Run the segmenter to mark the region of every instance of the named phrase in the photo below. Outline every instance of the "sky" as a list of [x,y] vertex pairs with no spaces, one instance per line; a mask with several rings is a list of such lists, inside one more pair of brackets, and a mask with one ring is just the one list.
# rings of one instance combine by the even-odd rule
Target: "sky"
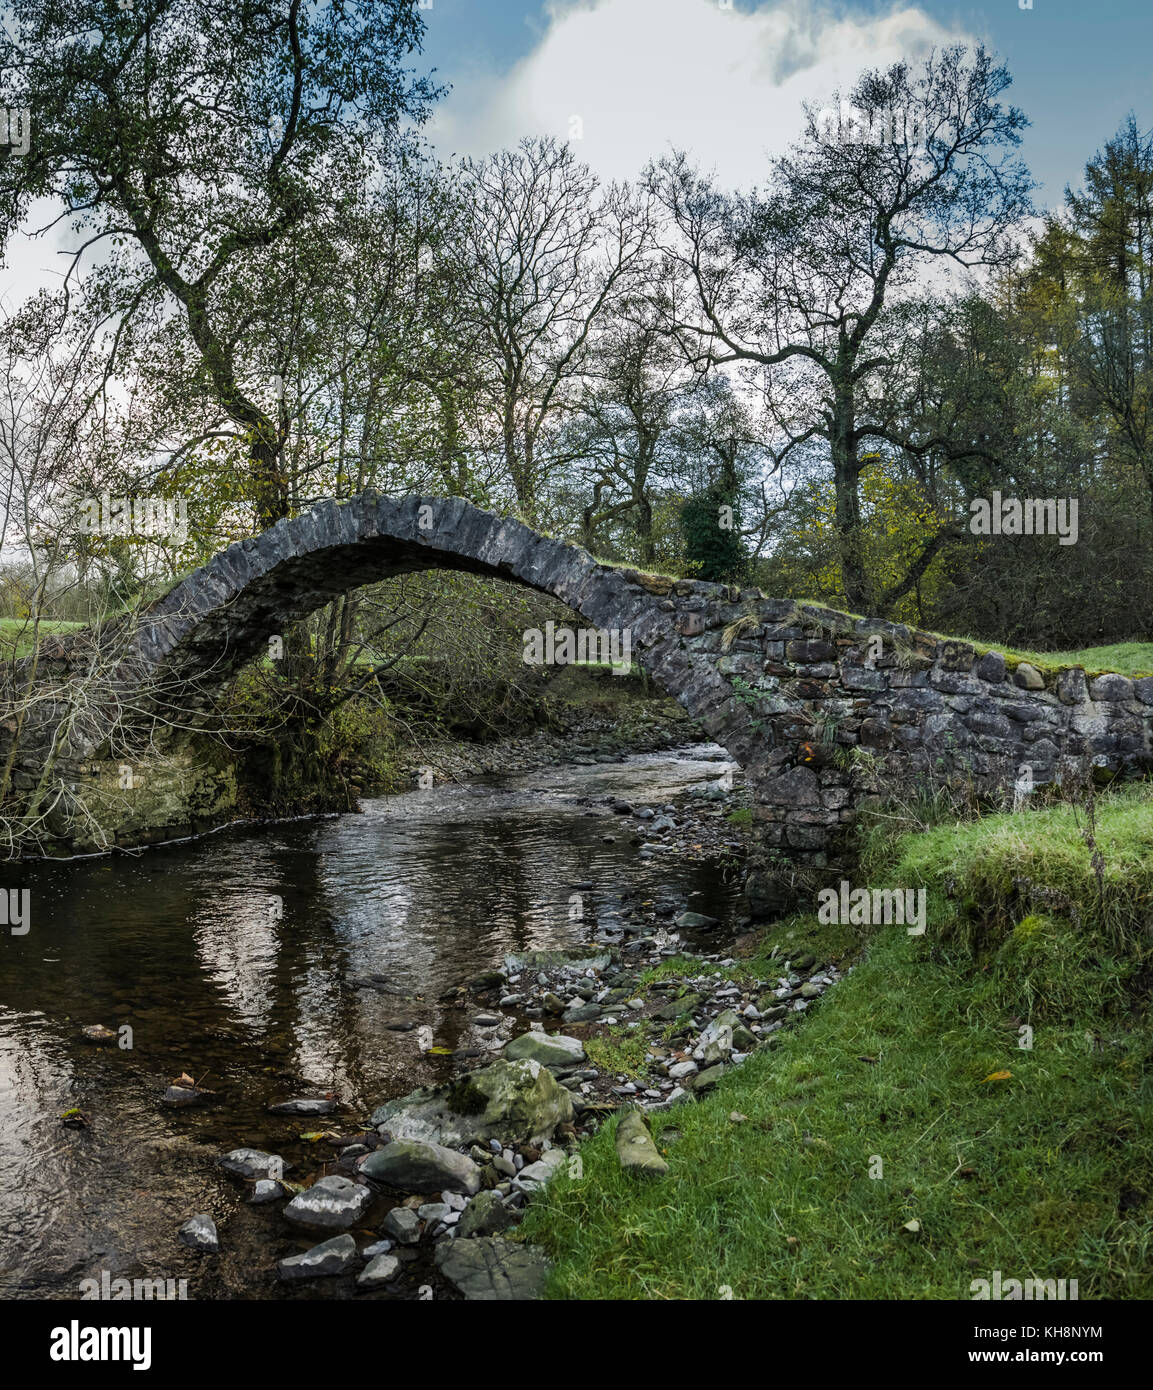
[[[571,141],[580,158],[607,178],[634,178],[651,158],[684,147],[729,186],[748,185],[763,177],[768,155],[782,151],[799,130],[803,99],[822,105],[838,87],[848,90],[862,68],[922,54],[935,43],[983,41],[1007,63],[1015,81],[1008,98],[1032,120],[1020,150],[1040,185],[1035,196],[1039,208],[1060,206],[1066,182],[1079,183],[1085,163],[1133,110],[1144,130],[1153,127],[1153,0],[985,0],[979,4],[944,0],[553,0],[418,0],[427,29],[421,69],[431,66],[452,91],[439,103],[427,133],[441,155],[483,155],[528,135],[551,134]],[[59,246],[74,244],[67,228],[36,242],[15,238],[0,277],[0,301],[10,304],[59,276]]]
[[482,154],[533,133],[571,138],[581,158],[607,177],[634,177],[650,157],[684,146],[729,184],[748,184],[762,177],[767,153],[780,152],[798,129],[803,98],[821,103],[839,86],[848,89],[860,69],[920,54],[935,43],[981,40],[1006,62],[1015,81],[1008,98],[1032,120],[1020,151],[1041,186],[1035,197],[1042,208],[1060,205],[1066,183],[1079,182],[1085,163],[1133,109],[1143,129],[1153,126],[1153,0],[986,0],[979,4],[924,0],[917,4],[874,0],[539,0],[433,0],[421,13],[427,25],[425,56],[453,91],[439,106],[431,136],[441,153]]

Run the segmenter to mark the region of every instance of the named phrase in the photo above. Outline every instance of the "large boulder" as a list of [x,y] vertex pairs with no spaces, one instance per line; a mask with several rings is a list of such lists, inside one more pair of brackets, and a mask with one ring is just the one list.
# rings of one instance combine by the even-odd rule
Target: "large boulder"
[[436,1247],[435,1260],[442,1275],[469,1301],[521,1301],[542,1299],[549,1271],[547,1259],[539,1249],[494,1237],[474,1237],[441,1243]]
[[537,1144],[553,1135],[557,1125],[573,1119],[571,1095],[539,1061],[528,1059],[513,1061],[502,1060],[441,1087],[417,1091],[381,1106],[372,1114],[371,1123],[394,1138],[457,1147],[498,1139],[503,1143],[526,1142]]
[[469,1157],[444,1146],[407,1139],[399,1139],[376,1150],[365,1158],[360,1168],[361,1173],[385,1185],[408,1192],[438,1192],[445,1191],[473,1195],[479,1191],[481,1184],[481,1171],[477,1164]]

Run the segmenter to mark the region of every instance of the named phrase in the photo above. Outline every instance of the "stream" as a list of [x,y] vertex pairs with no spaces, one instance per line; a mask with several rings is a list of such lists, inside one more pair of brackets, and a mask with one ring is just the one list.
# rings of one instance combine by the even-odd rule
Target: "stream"
[[[245,1204],[243,1187],[220,1171],[215,1159],[240,1145],[283,1153],[298,1180],[327,1156],[299,1137],[318,1122],[269,1114],[267,1106],[295,1095],[330,1091],[350,1107],[340,1123],[352,1129],[381,1101],[449,1078],[467,1016],[439,998],[514,952],[570,946],[610,932],[622,891],[671,891],[695,910],[731,920],[740,888],[712,861],[637,850],[635,824],[622,825],[603,800],[610,795],[659,808],[727,767],[723,749],[700,746],[590,766],[567,765],[363,801],[361,814],[231,829],[194,841],[133,854],[3,866],[0,887],[29,889],[30,931],[0,940],[0,1298],[75,1298],[87,1278],[188,1278],[188,1298],[332,1298],[331,1280],[284,1286],[275,1279],[275,1261],[306,1246],[269,1207]],[[195,1212],[211,1212],[221,1230],[221,1254],[205,1258],[177,1244],[177,1227]],[[167,1085],[183,1073],[216,1093],[205,1105],[174,1109],[162,1102]],[[94,1024],[130,1032],[131,1047],[92,1045],[80,1031]],[[577,885],[585,885],[582,921],[570,921],[569,900]],[[86,1127],[69,1128],[61,1117],[80,1109]],[[439,1054],[424,1052],[429,1028]]]

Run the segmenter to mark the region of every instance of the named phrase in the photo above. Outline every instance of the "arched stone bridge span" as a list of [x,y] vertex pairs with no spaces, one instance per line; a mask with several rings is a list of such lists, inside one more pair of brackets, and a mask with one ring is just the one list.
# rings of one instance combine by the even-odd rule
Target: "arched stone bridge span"
[[[196,707],[268,647],[269,638],[350,588],[420,570],[449,569],[518,582],[563,601],[591,627],[629,634],[632,655],[745,770],[761,857],[779,855],[817,867],[840,862],[861,798],[918,781],[945,781],[985,795],[1000,794],[1026,773],[1034,786],[1084,776],[1093,764],[1114,773],[1149,762],[1153,682],[1106,674],[1090,681],[1079,667],[1046,672],[926,632],[717,584],[668,578],[601,564],[579,548],[457,499],[363,495],[340,503],[329,501],[224,550],[139,616],[136,623],[49,644],[36,671],[39,746],[19,750],[16,762],[25,790],[61,806],[93,760],[117,758],[117,731],[145,721],[167,697]],[[69,703],[69,690],[103,662],[106,677],[99,702]]]

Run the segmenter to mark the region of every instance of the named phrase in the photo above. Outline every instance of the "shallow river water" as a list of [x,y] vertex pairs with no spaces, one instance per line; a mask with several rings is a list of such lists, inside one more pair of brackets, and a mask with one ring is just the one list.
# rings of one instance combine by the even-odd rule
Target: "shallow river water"
[[[723,771],[723,750],[707,746],[589,766],[568,766],[365,801],[362,814],[241,829],[134,855],[5,866],[0,885],[30,890],[30,931],[0,939],[0,1298],[76,1297],[85,1278],[188,1278],[188,1298],[334,1297],[330,1279],[289,1286],[276,1282],[275,1261],[315,1243],[289,1230],[274,1208],[246,1206],[243,1187],[216,1168],[219,1154],[245,1144],[282,1153],[300,1179],[324,1157],[298,1136],[328,1123],[269,1115],[267,1105],[294,1095],[331,1091],[351,1107],[341,1125],[350,1131],[382,1100],[448,1077],[451,1059],[423,1053],[429,1027],[436,1047],[459,1047],[468,1015],[437,998],[514,952],[583,942],[612,919],[622,890],[672,888],[703,913],[730,916],[737,892],[716,866],[667,853],[643,859],[629,839],[636,825],[589,801],[613,794],[655,807]],[[211,1212],[221,1229],[222,1255],[201,1257],[176,1243],[178,1225],[196,1212]],[[184,1073],[218,1093],[208,1105],[173,1110],[161,1101],[168,1082]],[[131,1048],[90,1045],[80,1035],[89,1024],[131,1029]],[[569,898],[584,883],[584,921],[569,920]],[[84,1112],[86,1128],[68,1128],[60,1118],[74,1107]],[[371,975],[395,993],[356,987],[356,978]]]

